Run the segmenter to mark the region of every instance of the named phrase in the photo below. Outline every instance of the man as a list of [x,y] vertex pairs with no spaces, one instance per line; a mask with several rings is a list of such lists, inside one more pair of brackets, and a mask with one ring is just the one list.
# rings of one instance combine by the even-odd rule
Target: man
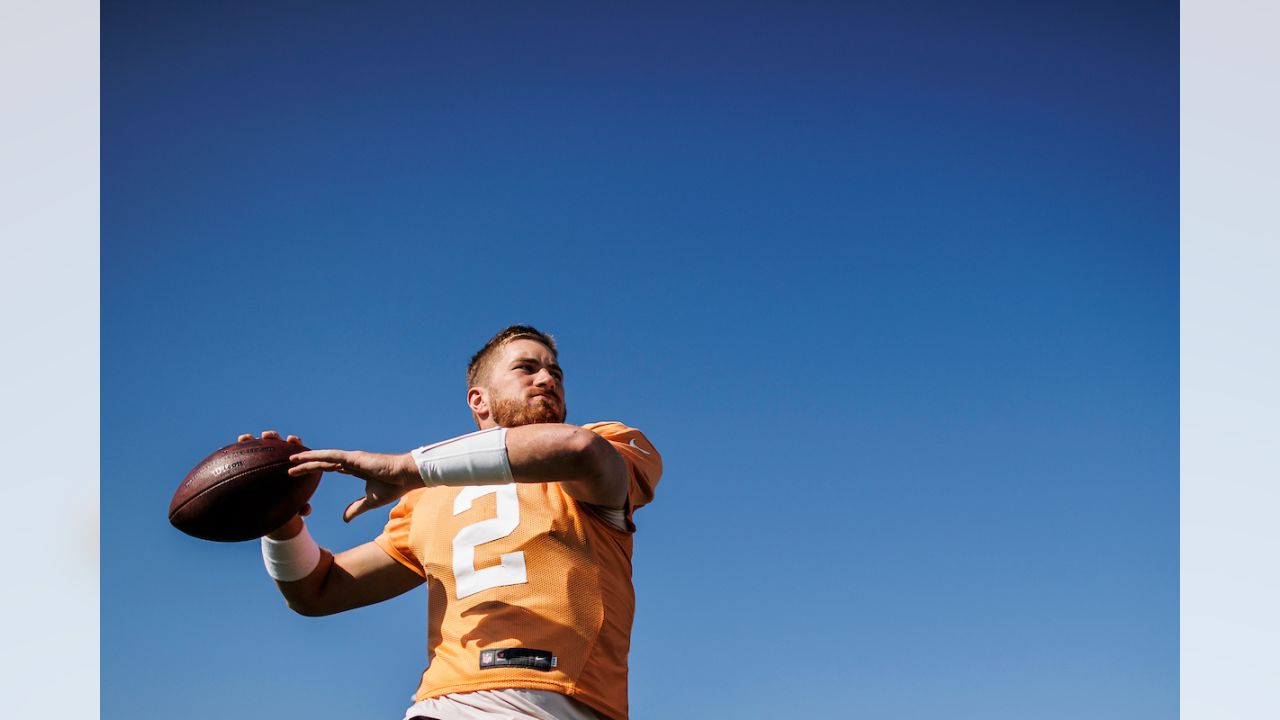
[[532,327],[516,325],[497,334],[470,360],[467,401],[479,431],[397,455],[333,450],[298,452],[291,475],[332,470],[364,479],[367,492],[344,511],[345,520],[398,500],[381,535],[371,542],[334,555],[314,544],[300,515],[262,539],[264,562],[290,607],[303,615],[327,615],[393,598],[425,582],[429,585],[429,664],[406,718],[481,720],[512,717],[545,720],[624,720],[627,716],[627,656],[635,602],[630,575],[634,510],[650,501],[662,471],[660,455],[640,432],[616,422],[567,425],[562,371],[553,339]]

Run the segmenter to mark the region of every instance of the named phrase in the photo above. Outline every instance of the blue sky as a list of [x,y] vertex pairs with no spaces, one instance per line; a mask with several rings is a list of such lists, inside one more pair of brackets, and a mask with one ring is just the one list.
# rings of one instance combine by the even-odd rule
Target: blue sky
[[[206,544],[173,531],[163,511],[187,468],[238,433],[270,428],[300,434],[309,445],[396,452],[470,430],[463,376],[467,357],[504,324],[530,322],[560,339],[571,422],[617,419],[645,430],[667,461],[655,503],[638,514],[631,686],[632,717],[1165,718],[1177,713],[1178,19],[1174,3],[756,3],[603,7],[598,4],[106,3],[102,15],[102,717],[401,717],[425,657],[425,593],[323,620],[292,616],[264,574],[255,544]],[[374,513],[343,526],[340,511],[360,490],[351,478],[329,476],[315,495],[312,534],[336,550],[372,539],[382,524]]]

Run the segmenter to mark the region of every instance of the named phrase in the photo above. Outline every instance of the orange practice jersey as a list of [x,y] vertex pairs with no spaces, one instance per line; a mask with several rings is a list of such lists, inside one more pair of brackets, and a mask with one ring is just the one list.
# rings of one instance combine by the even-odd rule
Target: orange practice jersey
[[[410,491],[392,510],[385,530],[375,541],[394,558],[429,581],[429,662],[415,698],[421,700],[453,693],[506,688],[525,688],[563,693],[616,720],[627,718],[627,658],[635,604],[631,575],[632,533],[619,529],[565,493],[559,483],[515,483],[498,486],[436,487]],[[625,460],[629,476],[628,529],[633,532],[632,511],[650,502],[662,471],[661,456],[640,432],[615,421],[583,426],[609,440]]]

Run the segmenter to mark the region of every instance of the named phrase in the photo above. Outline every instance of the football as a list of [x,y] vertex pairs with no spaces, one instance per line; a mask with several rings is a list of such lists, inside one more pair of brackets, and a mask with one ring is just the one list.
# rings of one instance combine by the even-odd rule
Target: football
[[276,439],[255,439],[231,444],[212,453],[193,468],[178,487],[169,506],[169,520],[175,528],[194,537],[210,541],[233,542],[256,539],[282,526],[307,503],[320,481],[320,472],[297,477],[288,475],[290,455],[307,450],[303,446]]

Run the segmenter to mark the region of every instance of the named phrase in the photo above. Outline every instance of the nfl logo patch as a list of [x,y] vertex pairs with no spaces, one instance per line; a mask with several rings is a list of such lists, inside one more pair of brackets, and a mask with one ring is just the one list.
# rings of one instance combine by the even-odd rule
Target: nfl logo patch
[[490,650],[491,651],[483,651],[481,655],[481,662],[486,664],[494,662],[494,652]]

